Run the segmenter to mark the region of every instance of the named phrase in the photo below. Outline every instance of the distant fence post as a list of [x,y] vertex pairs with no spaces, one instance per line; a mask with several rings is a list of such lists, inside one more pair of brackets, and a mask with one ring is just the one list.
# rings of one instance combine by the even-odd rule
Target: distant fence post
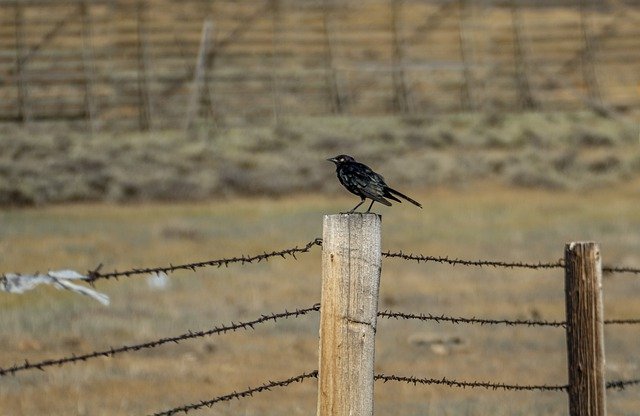
[[381,217],[376,214],[357,214],[345,214],[325,215],[323,225],[322,276],[318,397],[317,416],[373,416],[374,359],[374,350],[378,303],[378,295],[381,264]]
[[198,115],[202,93],[207,67],[207,60],[212,44],[214,24],[212,20],[205,19],[202,30],[199,50],[195,67],[194,77],[189,97],[189,101],[187,109],[185,130],[188,131],[192,126]]
[[604,344],[602,294],[602,275],[600,251],[598,244],[591,242],[573,242],[565,245],[565,263],[566,325],[569,385],[568,390],[570,416],[606,416],[606,395],[604,376]]

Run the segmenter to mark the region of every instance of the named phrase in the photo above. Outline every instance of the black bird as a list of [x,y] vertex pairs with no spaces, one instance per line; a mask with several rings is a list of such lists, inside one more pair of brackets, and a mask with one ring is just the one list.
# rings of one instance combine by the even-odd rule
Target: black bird
[[341,184],[350,192],[360,197],[361,201],[348,213],[354,212],[368,198],[372,200],[370,205],[366,212],[369,212],[374,202],[378,202],[387,206],[393,205],[386,198],[390,199],[397,202],[403,202],[395,196],[402,198],[421,208],[421,204],[396,190],[389,187],[385,182],[383,177],[364,164],[357,162],[353,157],[346,155],[339,155],[326,160],[336,163],[336,170],[337,176]]

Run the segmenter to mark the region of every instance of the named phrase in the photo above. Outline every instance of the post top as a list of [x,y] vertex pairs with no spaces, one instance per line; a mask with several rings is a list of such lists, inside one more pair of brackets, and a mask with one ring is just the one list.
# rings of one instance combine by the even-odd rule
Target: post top
[[323,216],[328,217],[348,218],[359,217],[364,217],[377,216],[380,220],[383,216],[380,214],[370,212],[368,213],[354,212],[352,213],[346,213],[326,214]]

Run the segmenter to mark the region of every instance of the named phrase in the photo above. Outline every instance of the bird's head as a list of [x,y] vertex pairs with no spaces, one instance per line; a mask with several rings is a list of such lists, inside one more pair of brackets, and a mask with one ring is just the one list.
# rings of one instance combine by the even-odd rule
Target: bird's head
[[352,157],[347,155],[339,155],[332,158],[326,159],[336,164],[337,165],[344,163],[353,162],[356,160]]

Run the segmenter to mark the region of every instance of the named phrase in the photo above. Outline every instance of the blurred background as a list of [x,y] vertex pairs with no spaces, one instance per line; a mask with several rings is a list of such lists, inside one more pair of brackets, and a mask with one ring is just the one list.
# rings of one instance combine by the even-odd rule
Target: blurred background
[[[423,211],[407,204],[377,208],[383,215],[383,249],[453,257],[521,261],[557,261],[567,241],[594,240],[601,244],[604,264],[640,267],[640,1],[336,0],[1,0],[0,15],[0,273],[73,269],[83,273],[103,263],[103,271],[190,262],[302,246],[322,234],[322,214],[348,210],[359,200],[340,187],[328,157],[346,152],[383,174],[389,184],[423,203]],[[0,367],[145,341],[317,303],[320,296],[320,247],[294,260],[275,259],[267,263],[171,274],[167,284],[149,285],[143,276],[98,283],[96,289],[112,297],[108,307],[69,292],[43,287],[21,295],[0,294]],[[154,412],[317,369],[317,314],[237,333],[0,379],[0,407],[9,414],[104,415]],[[426,377],[538,384],[566,384],[565,338],[562,330],[380,321],[376,371]],[[407,312],[518,319],[565,319],[562,271],[516,271],[413,264],[388,259],[383,264],[380,308]],[[385,415],[567,415],[565,393],[501,392],[386,384],[376,386],[376,411]],[[316,382],[309,382],[193,413],[229,415],[314,414]],[[606,328],[607,379],[639,378],[638,326]],[[613,275],[605,281],[605,318],[639,318],[640,285],[637,276]],[[634,414],[640,406],[636,387],[609,394],[608,405],[611,414]]]

